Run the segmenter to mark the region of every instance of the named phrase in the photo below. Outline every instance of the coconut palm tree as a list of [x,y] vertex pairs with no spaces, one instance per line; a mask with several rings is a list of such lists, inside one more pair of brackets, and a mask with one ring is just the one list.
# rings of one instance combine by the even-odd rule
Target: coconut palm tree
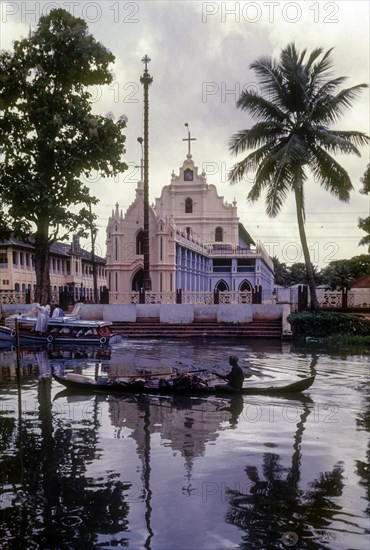
[[233,135],[230,142],[230,151],[237,155],[249,149],[254,150],[234,165],[228,179],[233,183],[241,180],[248,171],[256,171],[256,177],[247,198],[253,203],[266,191],[266,211],[269,217],[275,217],[279,212],[289,191],[294,192],[298,225],[311,296],[311,308],[318,309],[314,276],[305,231],[305,199],[304,186],[309,177],[318,182],[328,191],[343,201],[348,201],[350,192],[353,187],[348,172],[331,156],[339,153],[360,155],[358,148],[369,142],[369,135],[355,131],[341,131],[330,128],[357,97],[366,84],[361,84],[345,89],[338,89],[347,78],[343,77],[333,78],[331,74],[333,64],[332,49],[325,52],[319,47],[308,55],[306,50],[299,52],[293,42],[283,49],[279,60],[263,57],[253,62],[250,67],[255,71],[260,84],[261,94],[251,91],[243,91],[237,103],[237,107],[250,113],[258,122],[249,129],[244,129]]

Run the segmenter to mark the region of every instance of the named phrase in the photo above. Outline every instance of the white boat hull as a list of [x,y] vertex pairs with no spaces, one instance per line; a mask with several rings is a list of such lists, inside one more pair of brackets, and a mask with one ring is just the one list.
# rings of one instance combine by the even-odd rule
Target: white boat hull
[[[90,345],[111,344],[122,341],[122,336],[118,334],[112,334],[112,333],[105,335],[93,334],[76,336],[75,334],[60,334],[57,332],[48,332],[41,334],[33,330],[29,330],[24,333],[20,327],[19,334],[19,340],[21,344],[33,343],[68,344],[92,344]],[[0,326],[0,342],[16,343],[16,329],[11,327],[4,327]],[[93,322],[86,322],[86,325],[82,322],[68,320],[68,322],[53,323],[55,329],[55,324],[65,327],[77,327],[85,326],[86,329],[90,328]]]

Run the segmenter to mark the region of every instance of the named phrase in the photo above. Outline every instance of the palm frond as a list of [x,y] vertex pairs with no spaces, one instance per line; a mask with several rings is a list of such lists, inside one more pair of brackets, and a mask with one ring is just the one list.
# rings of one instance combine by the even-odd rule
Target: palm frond
[[316,103],[312,113],[312,119],[317,122],[321,122],[323,124],[328,124],[337,121],[352,105],[354,101],[361,93],[362,89],[367,88],[367,84],[361,84],[339,91],[336,95],[332,95],[324,91],[321,95],[316,97]]
[[239,108],[243,111],[247,111],[255,118],[263,120],[273,120],[282,122],[287,119],[287,113],[280,108],[279,106],[260,95],[254,92],[243,91],[237,102],[237,108]]
[[235,164],[231,169],[228,174],[228,179],[231,184],[237,183],[238,182],[242,180],[244,175],[248,172],[248,163],[247,158],[246,158],[241,161]]
[[313,64],[316,59],[322,54],[323,50],[323,48],[319,47],[315,49],[311,52],[311,53],[306,64],[306,67],[307,71],[310,71]]
[[272,121],[270,122],[263,122],[257,123],[250,129],[245,129],[233,135],[229,143],[229,150],[234,154],[242,153],[247,149],[252,149],[256,147],[259,147],[264,144],[274,143],[281,135],[284,130],[283,126]]
[[252,203],[258,201],[261,195],[264,190],[270,183],[271,170],[268,168],[269,160],[265,158],[265,162],[262,162],[259,168],[259,173],[263,168],[266,175],[264,178],[261,174],[256,174],[256,179],[255,177],[254,183],[250,191],[247,196],[247,200]]
[[240,162],[235,164],[229,173],[228,178],[231,183],[235,183],[243,179],[244,175],[249,172],[255,172],[260,164],[265,158],[269,157],[271,149],[270,144],[267,144],[252,152]]
[[314,176],[315,180],[319,182],[324,188],[339,199],[345,202],[349,201],[350,192],[353,188],[350,178],[346,170],[330,155],[326,151],[320,147],[316,147],[310,163]]
[[266,195],[265,203],[266,207],[266,212],[269,217],[276,217],[280,211],[286,199],[287,194],[291,187],[291,175],[290,166],[284,165],[279,168],[270,182]]
[[338,106],[347,108],[347,109],[351,107],[353,103],[358,97],[363,89],[368,87],[367,83],[364,83],[345,89],[338,92],[335,97],[338,103]]
[[283,104],[285,101],[285,94],[283,78],[281,71],[277,63],[275,63],[271,58],[263,57],[250,64],[250,68],[254,70],[258,76],[262,92],[266,92],[270,97],[272,102],[279,104]]
[[311,81],[314,86],[318,85],[318,83],[322,81],[323,76],[328,77],[328,72],[333,66],[333,60],[331,55],[333,51],[333,48],[328,49],[319,62],[312,66],[311,75]]
[[296,133],[291,133],[288,137],[280,142],[278,147],[276,147],[275,152],[275,157],[278,161],[280,165],[287,164],[292,166],[298,163],[304,162],[307,156],[307,152],[308,150],[307,145],[300,135]]
[[349,131],[329,130],[324,127],[319,127],[314,130],[315,136],[315,142],[320,144],[321,147],[334,154],[354,154],[359,157],[361,156],[360,152],[358,148],[369,144],[370,140],[369,136],[368,136],[362,132],[354,131]]

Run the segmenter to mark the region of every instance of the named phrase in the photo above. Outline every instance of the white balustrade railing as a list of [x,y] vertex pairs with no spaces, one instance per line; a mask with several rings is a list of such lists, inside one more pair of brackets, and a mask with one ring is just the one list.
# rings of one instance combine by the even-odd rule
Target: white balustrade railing
[[342,295],[343,297],[342,291],[330,291],[319,289],[318,288],[316,292],[319,305],[320,308],[342,308]]
[[214,297],[213,293],[207,292],[202,292],[182,292],[181,299],[182,304],[200,304],[209,305],[214,303]]
[[224,291],[219,293],[219,304],[252,304],[252,292],[248,291],[244,291],[240,292],[236,291]]
[[0,304],[4,305],[13,304],[24,304],[25,302],[25,293],[23,292],[9,291],[4,291],[0,292]]
[[[343,308],[343,291],[330,291],[322,289],[317,289],[317,295],[320,308],[324,309],[329,308]],[[370,289],[364,288],[357,288],[347,292],[347,308],[370,308]],[[251,291],[220,291],[218,296],[220,304],[251,304],[253,295]],[[181,304],[202,304],[206,305],[214,304],[214,293],[197,291],[187,292],[183,291],[181,294]],[[155,292],[147,291],[145,294],[145,304],[177,304],[177,296],[176,292]],[[135,291],[123,292],[116,292],[110,291],[109,296],[109,303],[114,304],[140,304],[140,293]],[[26,292],[20,291],[0,291],[0,305],[17,304],[26,304]],[[296,303],[298,299],[296,288],[278,289],[277,296],[277,302],[292,303]],[[54,291],[51,293],[51,305],[59,304],[59,293]],[[276,303],[269,293],[263,292],[263,303]],[[30,302],[34,303],[34,292],[31,291],[30,298]],[[75,295],[75,300],[78,301],[79,297]]]

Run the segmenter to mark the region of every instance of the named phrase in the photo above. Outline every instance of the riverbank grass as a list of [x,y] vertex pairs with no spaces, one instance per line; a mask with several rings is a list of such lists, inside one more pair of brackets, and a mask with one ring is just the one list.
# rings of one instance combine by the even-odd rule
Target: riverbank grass
[[305,338],[307,342],[311,339],[323,341],[329,344],[362,345],[370,345],[370,320],[358,315],[342,313],[326,312],[307,312],[293,313],[288,316],[288,321],[292,328],[293,337],[298,339]]

